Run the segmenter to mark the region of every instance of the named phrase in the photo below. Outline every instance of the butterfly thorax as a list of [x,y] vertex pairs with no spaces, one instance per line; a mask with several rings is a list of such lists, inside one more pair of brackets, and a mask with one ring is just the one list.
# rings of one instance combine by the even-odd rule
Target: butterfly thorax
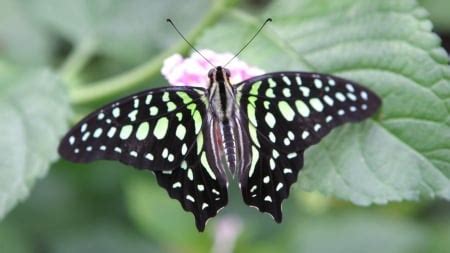
[[220,163],[228,167],[232,174],[235,174],[236,168],[240,168],[240,162],[238,157],[241,152],[241,139],[238,133],[237,124],[236,106],[234,90],[229,81],[230,74],[229,70],[219,66],[213,69],[209,73],[210,85],[208,89],[209,107],[212,119],[212,129],[215,146],[219,152],[215,159],[220,160]]
[[215,118],[223,122],[227,122],[231,117],[232,119],[235,109],[234,96],[234,92],[229,80],[230,73],[228,69],[223,68],[219,66],[213,69],[211,69],[208,75],[209,76],[210,84],[208,90],[210,107],[213,114]]

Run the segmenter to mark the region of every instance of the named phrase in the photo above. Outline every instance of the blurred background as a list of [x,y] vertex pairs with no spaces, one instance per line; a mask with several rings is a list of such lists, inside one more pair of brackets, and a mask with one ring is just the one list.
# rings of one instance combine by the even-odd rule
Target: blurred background
[[[58,160],[51,167],[46,177],[37,181],[29,197],[13,209],[0,223],[0,253],[19,253],[126,252],[130,253],[151,252],[330,252],[450,252],[450,203],[438,200],[430,200],[361,207],[315,193],[294,190],[284,205],[284,223],[276,225],[270,217],[245,206],[237,190],[230,193],[231,204],[209,222],[204,233],[197,233],[192,215],[183,211],[178,202],[169,198],[164,189],[158,187],[152,174],[133,170],[116,162],[97,162],[87,165],[76,165]],[[79,83],[90,82],[115,75],[156,57],[161,57],[160,52],[180,42],[180,38],[164,21],[166,17],[172,17],[186,33],[194,28],[214,4],[207,1],[186,1],[184,8],[175,8],[177,1],[150,1],[26,0],[0,0],[0,63],[8,62],[25,69],[48,65],[58,70],[64,81],[76,87]],[[450,48],[450,6],[448,0],[420,0],[421,4],[430,12],[430,17],[448,52]],[[117,95],[113,94],[75,106],[70,121],[74,122],[92,109]],[[256,13],[272,2],[268,0],[252,0],[232,4],[245,12]],[[130,87],[126,93],[149,87],[147,82]],[[151,83],[157,86],[166,82],[156,73]],[[67,56],[73,57],[71,64],[67,64]],[[72,94],[75,101],[80,97]],[[79,66],[84,66],[80,75]],[[89,63],[83,62],[88,57]]]

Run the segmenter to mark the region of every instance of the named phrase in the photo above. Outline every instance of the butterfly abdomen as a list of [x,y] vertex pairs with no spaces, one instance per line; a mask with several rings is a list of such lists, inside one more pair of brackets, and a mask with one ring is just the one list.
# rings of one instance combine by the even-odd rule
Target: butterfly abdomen
[[230,121],[223,121],[221,125],[221,132],[223,139],[223,144],[224,152],[227,164],[228,165],[231,172],[234,173],[234,172],[236,168],[236,151],[235,139]]

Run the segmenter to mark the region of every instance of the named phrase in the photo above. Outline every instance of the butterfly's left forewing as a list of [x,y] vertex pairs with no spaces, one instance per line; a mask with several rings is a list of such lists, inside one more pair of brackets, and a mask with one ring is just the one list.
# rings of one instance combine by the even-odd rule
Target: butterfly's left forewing
[[260,211],[270,213],[276,221],[280,222],[282,218],[281,209],[281,202],[289,196],[290,187],[297,179],[298,173],[303,165],[303,154],[305,149],[318,142],[335,127],[347,122],[359,121],[368,117],[376,111],[381,103],[380,99],[372,92],[352,82],[332,76],[312,73],[296,72],[285,72],[281,73],[272,73],[256,77],[236,85],[236,92],[241,113],[248,120],[244,128],[250,137],[251,147],[251,165],[239,175],[242,194],[245,202],[249,205],[257,207]]

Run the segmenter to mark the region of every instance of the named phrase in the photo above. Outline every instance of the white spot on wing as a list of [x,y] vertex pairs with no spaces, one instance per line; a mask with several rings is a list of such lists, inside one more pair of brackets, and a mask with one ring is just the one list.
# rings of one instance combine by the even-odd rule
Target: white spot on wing
[[75,143],[75,137],[74,136],[70,136],[69,139],[69,144],[72,145]]
[[187,174],[188,179],[191,181],[193,181],[194,178],[193,175],[192,169],[188,169]]
[[103,132],[103,129],[101,128],[97,128],[94,132],[93,137],[95,138],[99,138]]
[[181,154],[184,155],[185,155],[187,151],[187,146],[185,142],[182,146],[181,150]]
[[361,93],[361,97],[365,100],[369,99],[368,98],[368,96],[367,92],[363,91]]
[[273,170],[276,168],[276,164],[274,159],[272,158],[271,157],[269,161],[270,167],[270,169]]
[[351,92],[354,92],[355,90],[353,86],[354,85],[352,85],[348,83],[346,85],[347,90]]
[[282,90],[284,96],[288,98],[291,97],[291,93],[290,89],[286,88],[284,88],[283,91]]
[[308,138],[309,134],[309,132],[307,131],[303,131],[302,135],[302,139],[304,139]]
[[84,133],[83,137],[82,135],[82,140],[83,142],[87,140],[89,138],[90,134],[89,130],[88,132]]
[[81,132],[84,133],[82,132],[86,131],[87,127],[87,123],[84,123],[81,127]]
[[338,100],[342,102],[344,102],[346,99],[344,95],[340,92],[337,92],[335,95]]
[[264,201],[271,202],[272,202],[272,198],[270,196],[266,196],[264,199]]
[[119,107],[115,107],[112,112],[113,116],[116,118],[120,116],[120,108]]
[[291,154],[290,152],[287,156],[288,159],[291,159],[297,157],[297,153],[293,152]]
[[150,94],[146,96],[145,104],[148,105],[149,105],[152,99],[152,95]]
[[321,128],[321,125],[318,123],[314,125],[314,131],[318,132]]
[[282,78],[284,82],[288,85],[291,85],[291,81],[290,80],[287,76],[283,76],[283,78]]
[[182,140],[184,139],[186,134],[186,130],[185,126],[180,123],[177,128],[176,131],[176,135],[178,138],[178,139]]
[[108,132],[107,135],[110,139],[111,138],[115,135],[117,129],[115,128],[117,127],[111,127]]
[[159,110],[158,107],[154,106],[153,106],[151,107],[150,107],[149,111],[151,116],[153,116],[157,115]]
[[316,88],[321,89],[323,85],[322,81],[319,79],[314,79],[314,83],[316,87]]
[[269,134],[269,138],[272,143],[275,143],[276,141],[276,137],[273,132],[270,132]]
[[317,98],[311,98],[313,99],[309,99],[311,100],[309,101],[311,105],[316,111],[321,112],[323,111],[324,107],[321,101]]
[[292,172],[292,170],[288,168],[285,168],[283,171],[284,174],[291,174]]
[[130,120],[134,122],[136,119],[137,113],[138,115],[138,110],[134,109],[136,110],[131,111],[128,115],[128,116],[130,119]]
[[276,120],[274,116],[271,112],[267,112],[265,118],[265,120],[267,124],[270,128],[273,128],[275,126],[276,122]]
[[331,98],[327,95],[324,96],[324,100],[329,106],[333,106],[334,102],[332,98]]
[[283,186],[283,184],[282,183],[278,183],[276,187],[276,191],[279,191]]
[[304,97],[309,97],[310,93],[310,89],[308,87],[302,86],[301,85],[300,90],[303,94]]
[[151,153],[147,153],[145,156],[146,159],[153,161],[154,157]]

